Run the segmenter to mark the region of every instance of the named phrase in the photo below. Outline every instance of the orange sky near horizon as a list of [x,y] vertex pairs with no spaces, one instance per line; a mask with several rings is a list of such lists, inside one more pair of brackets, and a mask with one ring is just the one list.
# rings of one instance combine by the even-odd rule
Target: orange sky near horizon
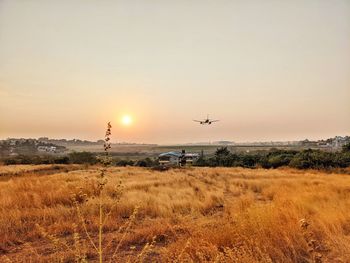
[[[153,1],[94,1],[0,0],[0,139],[11,137],[29,137],[74,138],[96,140],[103,137],[106,123],[112,121],[112,142],[169,143],[206,142],[219,140],[244,141],[278,141],[328,138],[337,135],[350,135],[350,1],[343,0],[295,1],[256,0],[248,1],[171,0]],[[207,114],[221,121],[210,126],[202,126],[191,120],[205,118]],[[122,125],[121,120],[127,114],[133,119],[131,125]]]

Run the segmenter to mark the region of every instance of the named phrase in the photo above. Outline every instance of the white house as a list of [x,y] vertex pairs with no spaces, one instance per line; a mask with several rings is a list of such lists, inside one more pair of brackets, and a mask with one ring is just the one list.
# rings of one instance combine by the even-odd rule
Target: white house
[[170,165],[179,166],[181,162],[181,158],[182,154],[178,152],[173,152],[173,151],[171,152],[161,153],[158,158],[159,160],[159,164],[162,165]]
[[184,150],[181,152],[177,152],[173,151],[160,154],[158,160],[159,158],[159,163],[160,165],[173,166],[181,166],[190,165],[199,158],[199,154],[197,153],[187,153],[186,154]]
[[38,146],[37,149],[39,152],[44,152],[55,153],[57,149],[57,147],[55,146]]

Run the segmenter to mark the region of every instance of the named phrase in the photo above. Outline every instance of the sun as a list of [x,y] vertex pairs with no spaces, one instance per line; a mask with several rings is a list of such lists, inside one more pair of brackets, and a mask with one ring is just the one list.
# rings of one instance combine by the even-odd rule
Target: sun
[[132,118],[128,115],[124,115],[121,120],[122,124],[126,126],[130,125],[132,122]]

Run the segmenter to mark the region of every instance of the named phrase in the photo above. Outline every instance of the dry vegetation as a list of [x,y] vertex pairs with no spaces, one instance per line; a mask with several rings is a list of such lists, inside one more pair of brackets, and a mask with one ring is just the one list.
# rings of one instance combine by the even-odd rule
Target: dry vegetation
[[[75,170],[80,168],[83,166],[79,165],[64,165],[56,164],[54,165],[18,165],[0,166],[0,179],[4,179],[4,176],[12,176],[26,174],[32,173],[33,174],[43,174],[47,175],[49,173],[56,173],[59,171],[63,171],[67,172],[71,170]],[[5,178],[6,180],[9,178]]]
[[[102,196],[104,209],[103,246],[104,261],[109,262],[232,262],[350,262],[350,176],[345,174],[335,174],[316,171],[301,171],[289,169],[266,170],[262,169],[226,168],[199,168],[177,169],[161,172],[146,169],[128,168],[109,168],[106,174],[107,182]],[[80,170],[61,170],[46,175],[29,172],[18,176],[5,176],[0,182],[0,262],[97,262],[98,256],[87,236],[88,232],[93,242],[98,243],[98,180],[100,172],[98,167],[91,167]],[[0,167],[0,173],[9,168]]]

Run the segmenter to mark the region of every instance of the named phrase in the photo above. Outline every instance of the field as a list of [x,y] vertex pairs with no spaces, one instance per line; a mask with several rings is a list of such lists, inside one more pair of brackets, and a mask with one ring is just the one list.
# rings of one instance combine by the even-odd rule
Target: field
[[[273,170],[233,168],[191,168],[162,171],[132,167],[112,167],[107,170],[105,176],[107,180],[101,192],[98,182],[101,168],[97,166],[44,166],[0,166],[0,262],[99,262],[98,254],[93,244],[97,245],[101,236],[104,262],[293,262],[350,262],[350,179],[349,170],[330,172],[307,170],[279,169]],[[103,220],[103,232],[99,236],[99,204],[102,200]]]
[[[148,157],[158,157],[159,154],[170,151],[179,151],[184,150],[187,152],[203,153],[208,156],[213,155],[218,148],[226,145],[214,145],[216,144],[201,145],[133,145],[113,144],[111,150],[111,154],[116,157],[123,158],[136,159],[140,159]],[[310,148],[315,149],[330,150],[325,148],[319,147],[306,146],[296,145],[287,145],[283,146],[269,145],[228,145],[228,149],[232,152],[241,153],[246,152],[268,151],[272,148],[290,150],[301,150]],[[78,152],[85,151],[98,153],[103,151],[103,147],[97,144],[93,145],[83,145],[65,144],[61,144],[67,148],[68,152],[76,151]]]

